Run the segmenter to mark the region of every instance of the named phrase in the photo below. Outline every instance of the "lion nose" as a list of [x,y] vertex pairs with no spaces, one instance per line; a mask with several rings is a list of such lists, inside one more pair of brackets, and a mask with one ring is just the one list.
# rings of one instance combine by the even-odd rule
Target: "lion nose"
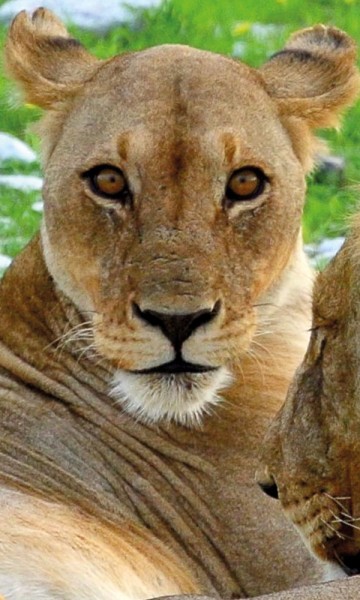
[[350,576],[357,575],[360,573],[360,553],[354,555],[336,555],[336,557],[341,567],[342,567],[346,574]]
[[152,310],[143,310],[135,303],[133,304],[134,314],[146,322],[154,327],[159,327],[172,344],[177,351],[179,351],[184,341],[190,337],[193,332],[201,326],[207,324],[216,317],[220,310],[220,301],[217,301],[212,309],[203,309],[193,313],[181,314],[172,314],[159,312]]
[[276,484],[269,484],[259,483],[260,488],[262,489],[264,493],[273,498],[278,499],[278,489]]
[[264,493],[273,498],[277,499],[279,498],[277,485],[272,476],[270,480],[264,481],[258,480],[257,482],[260,487]]

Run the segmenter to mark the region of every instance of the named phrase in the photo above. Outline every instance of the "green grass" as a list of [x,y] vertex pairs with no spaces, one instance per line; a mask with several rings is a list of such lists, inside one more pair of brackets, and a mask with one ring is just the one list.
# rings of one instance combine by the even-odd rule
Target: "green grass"
[[1,236],[1,253],[11,257],[16,255],[19,251],[26,243],[37,229],[39,224],[39,214],[31,208],[35,201],[39,200],[39,194],[36,192],[27,193],[17,191],[15,195],[13,190],[4,189],[1,193],[1,203],[2,203],[0,220]]
[[[360,0],[274,0],[262,1],[235,0],[165,0],[161,7],[136,12],[134,25],[130,27],[118,27],[103,37],[71,28],[72,34],[77,37],[98,57],[107,57],[120,52],[135,50],[162,43],[182,43],[231,55],[240,46],[244,51],[242,59],[254,66],[258,66],[272,53],[281,48],[287,36],[294,30],[320,22],[335,25],[345,30],[360,42]],[[346,216],[353,210],[357,200],[356,186],[360,179],[360,103],[346,114],[341,132],[322,133],[329,142],[333,153],[346,157],[345,184],[331,180],[320,181],[310,178],[308,196],[304,217],[304,235],[306,241],[316,241],[326,236],[334,236],[344,233],[346,226]],[[40,217],[31,207],[38,197],[38,193],[26,194],[1,187],[0,218],[0,252],[13,257],[38,227]],[[28,142],[38,150],[38,140],[28,132],[27,125],[38,118],[40,112],[36,109],[16,103],[14,90],[4,76],[0,64],[0,130],[12,133]],[[1,172],[29,172],[39,174],[41,168],[37,165],[9,164],[0,165]],[[274,24],[279,26],[264,39],[256,39],[251,28],[253,23]],[[5,28],[0,25],[0,46],[5,40]]]

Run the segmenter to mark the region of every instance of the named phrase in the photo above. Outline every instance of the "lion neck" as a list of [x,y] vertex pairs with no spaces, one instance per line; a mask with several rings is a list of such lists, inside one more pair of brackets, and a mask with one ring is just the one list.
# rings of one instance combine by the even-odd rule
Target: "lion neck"
[[[0,308],[2,316],[0,327],[1,350],[0,355],[0,364],[35,387],[43,388],[46,378],[50,379],[52,387],[56,381],[67,386],[72,376],[76,379],[82,374],[100,394],[106,393],[106,384],[110,366],[100,364],[98,357],[90,360],[79,343],[67,343],[70,332],[83,325],[85,318],[76,308],[56,287],[45,266],[39,236],[36,236],[14,262],[4,277],[0,287]],[[66,372],[68,382],[61,381]]]

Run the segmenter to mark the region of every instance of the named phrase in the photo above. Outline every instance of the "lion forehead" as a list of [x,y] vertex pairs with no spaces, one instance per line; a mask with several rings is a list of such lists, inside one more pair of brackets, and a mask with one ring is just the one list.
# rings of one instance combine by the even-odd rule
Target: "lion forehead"
[[[92,155],[103,159],[107,154],[111,163],[111,156],[133,159],[144,167],[156,154],[156,161],[173,157],[176,164],[181,156],[187,156],[194,171],[201,164],[200,157],[204,157],[210,173],[215,168],[222,169],[224,153],[230,155],[240,162],[263,165],[265,161],[272,170],[282,167],[281,163],[286,163],[285,171],[298,168],[288,133],[279,119],[275,105],[265,90],[259,73],[245,65],[215,54],[181,46],[165,46],[106,61],[77,97],[65,117],[66,123],[57,142],[63,161],[70,157],[72,167]],[[76,154],[70,148],[74,149],[74,132],[76,132]],[[277,146],[277,153],[273,152],[274,142]]]
[[148,130],[158,131],[174,121],[178,124],[186,122],[190,127],[201,131],[224,126],[240,127],[246,122],[248,127],[258,122],[260,112],[273,122],[276,128],[278,120],[272,101],[265,90],[261,75],[246,65],[212,53],[181,46],[166,46],[135,53],[125,57],[119,56],[104,62],[95,75],[85,86],[76,103],[77,121],[81,118],[90,121],[92,116],[92,124],[96,129],[96,122],[92,115],[97,114],[103,128],[107,123],[116,121],[120,127],[124,126],[134,129],[145,122]]

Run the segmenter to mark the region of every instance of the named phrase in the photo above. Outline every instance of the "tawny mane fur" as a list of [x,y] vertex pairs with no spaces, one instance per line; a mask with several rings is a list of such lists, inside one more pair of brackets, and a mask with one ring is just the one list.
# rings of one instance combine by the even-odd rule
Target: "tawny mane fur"
[[[69,36],[61,23],[48,11],[40,9],[31,16],[22,11],[11,25],[6,48],[6,64],[28,100],[47,110],[38,129],[43,140],[45,210],[41,231],[8,270],[0,286],[0,454],[0,593],[13,599],[119,600],[198,591],[233,596],[253,596],[327,578],[321,564],[311,557],[276,505],[263,496],[254,481],[256,456],[265,428],[281,404],[289,382],[306,346],[312,276],[303,254],[300,229],[306,174],[312,163],[315,127],[334,126],[342,109],[353,102],[359,86],[353,42],[341,31],[320,26],[294,34],[285,49],[258,70],[218,55],[181,46],[164,46],[99,62]],[[231,191],[251,187],[255,181],[254,194],[235,195]],[[119,185],[118,197],[103,192]]]

